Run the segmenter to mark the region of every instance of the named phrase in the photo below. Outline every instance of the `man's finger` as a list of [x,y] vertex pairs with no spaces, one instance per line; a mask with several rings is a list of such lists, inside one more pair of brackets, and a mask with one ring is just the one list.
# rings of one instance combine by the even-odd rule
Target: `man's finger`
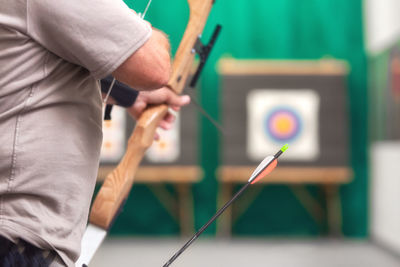
[[175,94],[172,92],[169,93],[171,94],[168,98],[167,103],[172,106],[179,106],[177,107],[188,105],[190,102],[190,98],[188,95],[184,95],[180,96]]
[[170,106],[171,109],[177,112],[179,111],[181,107],[179,106]]
[[154,140],[157,141],[161,140],[160,139],[160,135],[156,132],[154,136]]
[[159,127],[165,130],[170,130],[172,127],[172,123],[168,122],[164,120],[159,123]]
[[175,120],[175,115],[171,114],[172,113],[167,113],[163,119],[163,121],[165,121],[169,123],[173,123]]

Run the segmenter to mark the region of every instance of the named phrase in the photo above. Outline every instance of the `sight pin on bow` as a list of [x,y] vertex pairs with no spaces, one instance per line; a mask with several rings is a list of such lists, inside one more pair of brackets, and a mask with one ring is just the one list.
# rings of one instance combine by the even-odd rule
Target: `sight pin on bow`
[[252,184],[254,184],[266,176],[270,173],[277,167],[278,159],[284,151],[286,151],[288,147],[288,144],[286,144],[273,156],[269,156],[264,159],[255,170],[252,174],[247,183],[226,203],[223,207],[218,210],[216,214],[195,233],[182,247],[179,251],[174,254],[168,261],[168,262],[163,265],[163,267],[167,267],[171,265],[193,242],[216,220],[238,197]]

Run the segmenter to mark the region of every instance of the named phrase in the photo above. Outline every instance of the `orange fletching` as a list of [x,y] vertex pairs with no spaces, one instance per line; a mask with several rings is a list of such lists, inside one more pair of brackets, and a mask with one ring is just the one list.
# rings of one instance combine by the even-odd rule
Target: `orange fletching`
[[251,183],[251,184],[255,184],[257,182],[261,179],[263,178],[273,171],[276,167],[278,162],[276,158],[275,160],[272,161],[267,168],[260,173]]

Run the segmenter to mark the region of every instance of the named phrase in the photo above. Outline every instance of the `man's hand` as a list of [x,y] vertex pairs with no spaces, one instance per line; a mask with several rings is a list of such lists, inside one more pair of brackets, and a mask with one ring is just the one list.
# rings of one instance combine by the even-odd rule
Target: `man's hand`
[[[138,119],[139,117],[148,105],[157,104],[166,104],[170,106],[173,110],[178,111],[183,106],[187,106],[190,102],[190,97],[186,95],[180,96],[176,94],[172,91],[166,87],[165,87],[152,91],[140,91],[135,102],[131,107],[127,108],[128,112],[133,118]],[[160,122],[159,127],[166,130],[170,130],[175,119],[175,117],[172,113],[168,112],[164,119]],[[156,133],[155,139],[158,139],[158,135]]]

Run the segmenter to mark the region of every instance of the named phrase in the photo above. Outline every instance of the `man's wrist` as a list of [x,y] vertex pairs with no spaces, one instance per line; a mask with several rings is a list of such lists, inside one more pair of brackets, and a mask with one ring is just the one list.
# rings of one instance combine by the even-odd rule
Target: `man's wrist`
[[[129,107],[132,106],[136,99],[138,95],[138,92],[125,84],[120,82],[116,80],[111,90],[110,95],[115,101],[117,105],[125,107]],[[109,92],[111,84],[112,84],[113,79],[112,75],[107,77],[101,80],[101,89],[102,93],[106,94]]]

